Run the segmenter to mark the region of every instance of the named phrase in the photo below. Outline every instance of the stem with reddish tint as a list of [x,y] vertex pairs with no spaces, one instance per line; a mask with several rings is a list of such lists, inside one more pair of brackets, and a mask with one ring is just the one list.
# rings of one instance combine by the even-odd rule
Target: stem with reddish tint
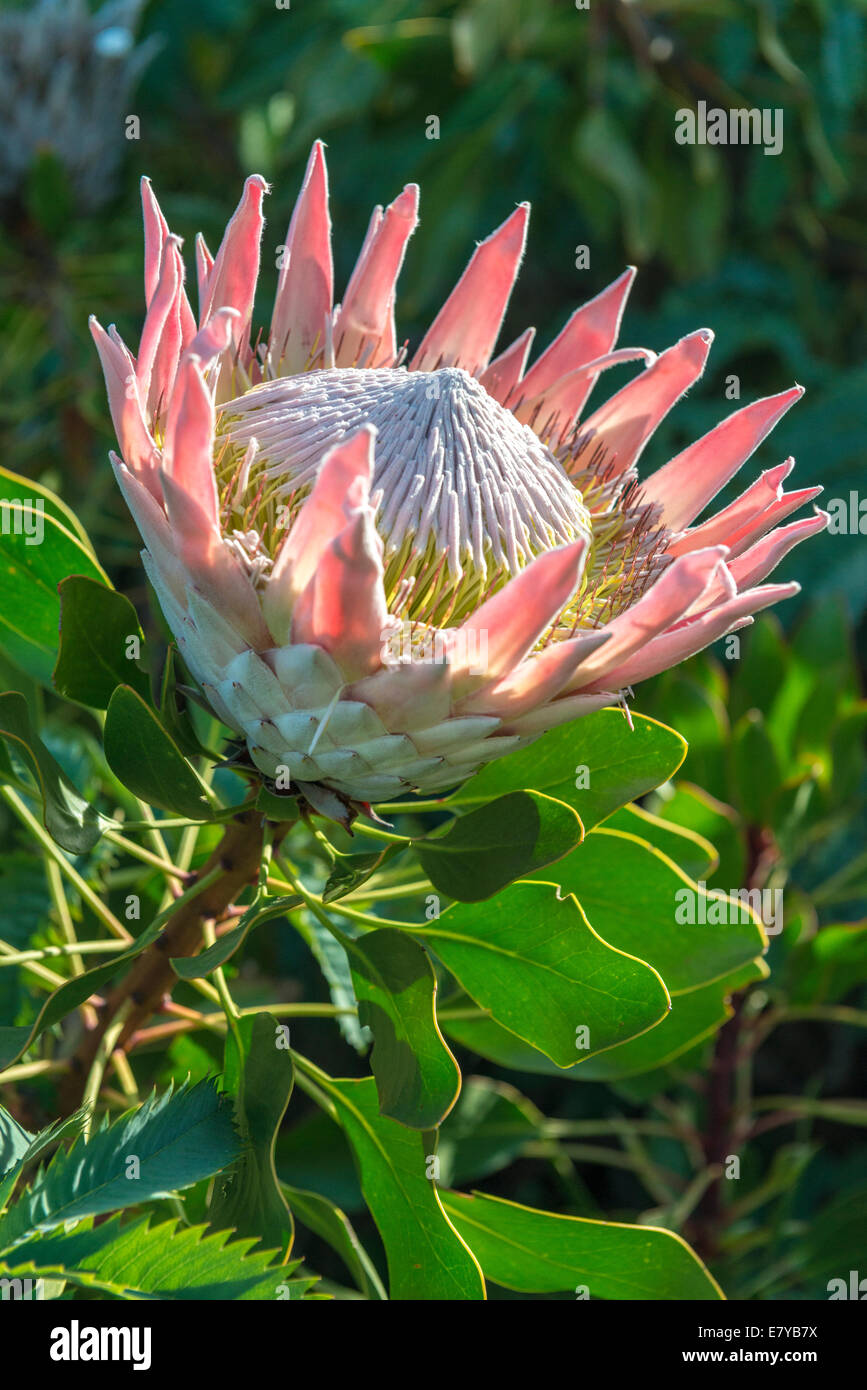
[[[173,958],[195,955],[203,943],[205,922],[220,922],[244,888],[257,879],[263,848],[265,824],[262,814],[249,810],[228,823],[221,840],[206,863],[190,878],[188,888],[217,868],[223,872],[201,892],[182,905],[169,920],[159,938],[145,950],[99,1008],[97,1025],[87,1033],[70,1061],[70,1072],[60,1091],[63,1112],[74,1110],[80,1103],[86,1081],[103,1037],[124,1004],[128,1004],[124,1025],[114,1046],[122,1049],[159,1009],[178,981],[169,961]],[[277,839],[288,829],[288,824],[277,828]]]

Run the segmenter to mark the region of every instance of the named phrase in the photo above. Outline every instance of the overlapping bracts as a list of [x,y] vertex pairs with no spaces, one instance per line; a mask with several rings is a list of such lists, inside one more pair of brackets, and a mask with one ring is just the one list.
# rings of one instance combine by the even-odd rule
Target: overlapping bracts
[[[266,181],[251,177],[215,257],[197,240],[198,321],[187,300],[180,240],[171,234],[147,180],[143,182],[146,318],[136,358],[111,328],[92,322],[120,448],[112,464],[144,541],[143,562],[187,664],[219,717],[246,740],[252,760],[267,778],[288,774],[313,805],[332,813],[341,797],[366,803],[412,790],[445,791],[490,761],[553,727],[621,699],[623,689],[682,660],[798,588],[763,582],[792,547],[827,524],[825,512],[778,525],[822,489],[782,490],[793,460],[764,472],[736,501],[702,522],[703,511],[801,394],[799,386],[746,406],[642,482],[635,466],[658,424],[704,369],[713,334],[700,329],[661,354],[615,346],[632,270],[572,315],[557,338],[527,367],[533,329],[492,357],[524,248],[529,208],[523,204],[482,244],[412,356],[399,346],[394,313],[396,282],[417,217],[418,189],[411,184],[387,209],[377,208],[341,303],[334,305],[326,162],[317,142],[288,230],[269,335],[252,332]],[[585,419],[588,396],[607,367],[639,362],[638,374]]]

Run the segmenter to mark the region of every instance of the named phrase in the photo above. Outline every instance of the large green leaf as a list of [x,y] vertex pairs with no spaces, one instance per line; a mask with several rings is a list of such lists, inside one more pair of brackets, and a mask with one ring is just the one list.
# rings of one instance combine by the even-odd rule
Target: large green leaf
[[686,753],[686,743],[679,734],[656,721],[640,715],[632,715],[632,728],[621,710],[607,709],[552,731],[531,746],[489,764],[451,796],[446,805],[458,807],[477,805],[512,791],[528,788],[543,792],[574,807],[587,831],[624,804],[635,800],[669,779],[681,764]]
[[556,1064],[565,1068],[647,1030],[666,1016],[671,1001],[659,974],[644,962],[610,946],[597,935],[573,896],[561,896],[556,885],[539,882],[518,882],[490,901],[449,906],[437,921],[424,928],[407,928],[420,933],[471,997],[497,1021],[546,1054]]
[[436,976],[428,954],[420,944],[398,929],[378,929],[355,939],[345,938],[361,1025],[369,1027],[375,1039],[371,1064],[376,1082],[381,1113],[415,1129],[425,1130],[437,1127],[452,1108],[460,1089],[460,1071],[440,1032],[435,1014]]
[[140,649],[145,643],[135,610],[125,596],[91,578],[75,575],[62,580],[59,586],[61,608],[59,653],[53,677],[55,687],[61,695],[91,707],[106,709],[115,689],[122,684],[130,685],[147,701],[150,697],[149,681],[146,674],[127,653],[130,638],[136,639]]
[[766,940],[749,904],[728,897],[712,895],[681,872],[671,860],[640,838],[606,826],[592,832],[581,847],[558,864],[555,875],[563,891],[575,895],[594,930],[610,945],[648,962],[659,972],[672,996],[728,976],[732,971],[761,954]]
[[104,731],[105,754],[110,768],[124,785],[145,801],[194,820],[207,820],[211,809],[211,795],[206,785],[152,710],[132,687],[123,684],[116,688],[109,702]]
[[435,887],[448,897],[467,902],[475,902],[493,896],[508,884],[560,859],[582,841],[583,827],[577,813],[565,803],[536,792],[517,791],[491,801],[452,822],[445,834],[416,842],[415,848],[421,865]]
[[484,1283],[478,1263],[445,1215],[433,1177],[435,1153],[429,1138],[380,1115],[374,1079],[331,1079],[316,1071],[316,1079],[346,1135],[355,1155],[365,1200],[383,1241],[388,1264],[390,1298],[402,1300],[479,1300],[485,1297]]
[[634,1038],[623,1042],[598,1056],[585,1054],[581,1065],[565,1071],[558,1067],[542,1052],[491,1019],[443,1018],[444,1031],[455,1041],[499,1065],[512,1070],[558,1076],[577,1081],[615,1081],[654,1070],[671,1062],[713,1034],[732,1015],[727,1000],[732,992],[753,980],[766,978],[769,972],[763,962],[751,962],[727,981],[718,981],[673,999],[671,1010],[656,1026]]
[[244,1053],[240,1054],[232,1028],[227,1032],[223,1081],[235,1101],[235,1120],[243,1142],[243,1152],[223,1183],[218,1183],[208,1212],[213,1229],[234,1229],[239,1235],[257,1238],[268,1248],[278,1248],[288,1257],[294,1235],[292,1216],[282,1193],[274,1165],[274,1144],[294,1086],[294,1068],[281,1026],[272,1015],[262,1012],[236,1020]]
[[116,1210],[170,1194],[218,1172],[237,1158],[240,1146],[232,1125],[230,1104],[209,1081],[152,1096],[137,1109],[100,1128],[87,1142],[80,1138],[67,1150],[60,1150],[0,1220],[0,1254],[39,1232],[76,1220]]
[[[39,500],[30,493],[31,501],[17,504],[17,509],[0,504],[0,648],[28,675],[50,689],[57,655],[60,612],[58,583],[71,574],[86,576],[107,585],[107,578],[90,551],[47,507],[41,515],[34,509]],[[25,528],[42,527],[42,543],[31,543],[35,538]]]
[[350,1221],[340,1207],[322,1195],[284,1184],[283,1188],[297,1221],[317,1235],[333,1248],[343,1261],[361,1291],[368,1299],[381,1301],[388,1298],[372,1260],[362,1246]]
[[15,691],[0,695],[0,736],[28,766],[38,784],[42,800],[42,816],[45,827],[59,845],[71,854],[83,854],[92,849],[102,833],[99,815],[81,796],[33,729],[27,704],[23,696]]
[[279,1253],[252,1251],[253,1239],[233,1240],[229,1233],[207,1234],[204,1227],[180,1227],[173,1221],[151,1226],[147,1217],[122,1225],[118,1216],[95,1228],[55,1231],[27,1241],[0,1257],[0,1272],[22,1277],[59,1278],[110,1297],[179,1300],[285,1300],[302,1298],[316,1280],[289,1278],[296,1266],[274,1265]]
[[574,1073],[579,1080],[616,1080],[650,1071],[670,1063],[716,1032],[732,1013],[729,1001],[732,993],[749,983],[767,978],[769,971],[763,961],[750,961],[729,977],[673,998],[671,1012],[657,1027],[640,1037],[623,1043],[601,1057],[592,1057]]
[[443,1204],[452,1221],[479,1259],[486,1277],[505,1287],[527,1293],[581,1292],[583,1297],[636,1300],[720,1300],[723,1292],[690,1247],[677,1235],[664,1229],[556,1215],[479,1193],[470,1195],[451,1192],[443,1194]]

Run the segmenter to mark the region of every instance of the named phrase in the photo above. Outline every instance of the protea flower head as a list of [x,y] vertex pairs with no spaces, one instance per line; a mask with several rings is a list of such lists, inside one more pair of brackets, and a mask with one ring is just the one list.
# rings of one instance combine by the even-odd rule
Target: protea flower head
[[[776,525],[822,489],[782,490],[794,460],[766,471],[731,504],[697,525],[695,521],[803,391],[797,386],[739,410],[646,479],[639,481],[636,463],[660,421],[703,371],[713,334],[698,329],[661,354],[615,347],[632,269],[577,312],[528,368],[533,328],[492,357],[524,248],[529,208],[522,203],[477,250],[413,355],[396,341],[395,285],[417,216],[418,189],[410,184],[386,210],[377,206],[341,304],[334,306],[326,166],[317,142],[289,225],[269,335],[251,335],[266,182],[251,176],[215,257],[197,240],[198,322],[187,301],[180,241],[170,233],[147,180],[143,181],[146,317],[137,359],[113,330],[93,323],[122,457],[112,456],[117,477],[145,543],[143,562],[186,663],[218,716],[245,739],[251,759],[267,779],[286,775],[316,808],[449,789],[490,761],[560,724],[620,700],[627,687],[685,659],[799,586],[762,583],[791,547],[827,524],[826,513]],[[580,418],[591,389],[609,365],[639,362],[639,374],[585,419]]]

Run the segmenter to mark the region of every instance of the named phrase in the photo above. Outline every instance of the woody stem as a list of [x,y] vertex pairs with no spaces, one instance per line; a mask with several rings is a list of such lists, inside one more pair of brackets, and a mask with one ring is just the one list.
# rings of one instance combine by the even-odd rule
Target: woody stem
[[[169,919],[157,940],[140,955],[124,978],[110,992],[98,1012],[97,1025],[87,1032],[69,1063],[69,1073],[61,1089],[60,1101],[64,1113],[80,1105],[86,1082],[107,1032],[124,1008],[122,1027],[113,1041],[113,1050],[124,1049],[171,993],[178,980],[170,964],[171,958],[195,955],[203,944],[206,923],[220,921],[246,886],[257,879],[263,851],[265,823],[261,813],[250,811],[239,814],[227,826],[219,843],[206,863],[191,876],[184,902]],[[211,879],[199,894],[189,895],[189,890],[204,879]],[[276,828],[275,838],[281,838],[289,828],[288,823]]]

